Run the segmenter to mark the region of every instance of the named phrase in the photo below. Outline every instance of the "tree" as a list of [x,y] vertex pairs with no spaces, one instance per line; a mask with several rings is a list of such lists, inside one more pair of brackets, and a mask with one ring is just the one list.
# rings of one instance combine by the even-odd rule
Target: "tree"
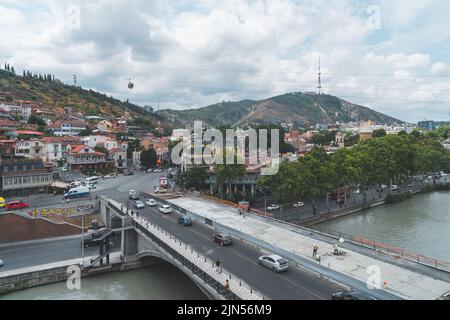
[[230,164],[226,163],[226,150],[223,154],[223,164],[217,164],[214,166],[215,184],[215,189],[218,190],[223,199],[223,186],[226,185],[227,189],[226,194],[230,196],[231,199],[234,199],[234,192],[232,188],[233,181],[235,184],[244,177],[246,173],[245,165],[241,164],[238,164],[237,157],[235,153],[234,163]]
[[182,173],[179,177],[178,181],[181,186],[186,189],[192,189],[190,188],[199,189],[204,189],[205,187],[205,181],[207,177],[207,174],[205,169],[201,166],[195,166],[191,168],[190,168]]
[[44,126],[44,127],[48,124],[45,121],[45,120],[38,116],[33,114],[32,113],[28,120],[28,124],[37,124],[39,126]]
[[147,169],[156,165],[157,161],[157,156],[156,151],[152,148],[150,148],[150,149],[142,151],[140,159],[141,165]]
[[96,151],[104,154],[108,154],[108,151],[105,147],[101,146],[97,146],[93,149]]
[[127,156],[130,160],[132,157],[133,152],[137,151],[141,151],[142,149],[140,145],[140,141],[137,139],[133,139],[129,141],[127,151]]
[[79,136],[87,136],[91,135],[93,131],[92,130],[90,127],[86,127],[86,129],[80,132]]
[[373,131],[373,138],[377,138],[386,136],[387,134],[385,130],[383,129],[377,129]]

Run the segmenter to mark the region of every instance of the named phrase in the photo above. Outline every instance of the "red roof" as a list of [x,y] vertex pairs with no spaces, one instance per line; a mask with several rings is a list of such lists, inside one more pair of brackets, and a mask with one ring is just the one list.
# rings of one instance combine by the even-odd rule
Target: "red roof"
[[19,135],[40,135],[38,136],[44,135],[44,133],[36,131],[24,130],[19,130],[21,131],[16,131],[16,134]]
[[101,156],[105,156],[105,154],[100,152],[92,151],[94,152],[80,152],[87,148],[88,150],[92,150],[93,149],[85,145],[73,145],[75,146],[71,146],[71,153],[74,154],[92,155]]
[[0,126],[19,127],[17,126],[19,126],[17,122],[9,120],[0,120]]

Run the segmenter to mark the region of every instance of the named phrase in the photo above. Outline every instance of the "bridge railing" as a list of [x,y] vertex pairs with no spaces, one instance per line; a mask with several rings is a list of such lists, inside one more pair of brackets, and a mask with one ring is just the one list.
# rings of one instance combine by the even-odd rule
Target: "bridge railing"
[[346,241],[357,245],[362,246],[375,251],[384,253],[398,257],[403,259],[440,270],[450,272],[450,263],[445,261],[410,252],[406,250],[387,244],[364,238],[364,237],[355,236],[345,233],[322,228],[318,228],[318,230],[324,233],[332,236],[338,239],[342,238]]
[[[183,243],[172,235],[144,217],[135,215],[129,212],[130,217],[132,217],[135,224],[135,228],[141,231],[162,249],[201,279],[211,288],[228,300],[263,300],[265,297],[245,282],[221,267],[216,266],[215,262],[209,258],[200,254],[188,245]],[[228,281],[229,289],[225,288],[226,281]]]

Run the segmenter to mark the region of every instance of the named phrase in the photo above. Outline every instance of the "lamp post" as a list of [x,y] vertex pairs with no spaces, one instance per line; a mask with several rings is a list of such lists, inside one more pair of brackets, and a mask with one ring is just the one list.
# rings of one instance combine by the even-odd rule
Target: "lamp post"
[[85,248],[84,239],[84,218],[83,209],[81,208],[82,225],[82,266],[84,266],[84,246]]

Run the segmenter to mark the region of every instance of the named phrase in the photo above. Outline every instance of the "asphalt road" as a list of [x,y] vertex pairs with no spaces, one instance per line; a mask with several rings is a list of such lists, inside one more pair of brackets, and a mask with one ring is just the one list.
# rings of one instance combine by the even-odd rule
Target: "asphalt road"
[[[258,257],[265,253],[261,252],[250,246],[235,239],[234,244],[228,247],[222,247],[218,244],[212,241],[212,236],[218,232],[203,224],[194,222],[194,226],[184,227],[178,224],[177,220],[180,215],[176,213],[165,215],[161,214],[156,207],[151,208],[140,209],[140,213],[183,242],[191,246],[197,251],[209,257],[214,261],[220,261],[223,268],[247,282],[247,283],[270,299],[315,300],[321,300],[330,299],[332,293],[344,289],[327,280],[318,278],[317,276],[307,271],[291,266],[289,271],[284,273],[275,273],[268,269],[263,267],[258,264]],[[126,200],[126,197],[118,200]]]
[[[0,248],[0,259],[4,261],[4,266],[0,268],[0,272],[27,267],[60,261],[73,259],[81,257],[81,236],[75,237],[60,239],[52,239],[36,242],[32,244],[28,243],[22,243],[7,245],[2,245]],[[98,247],[89,247],[85,249],[85,256],[97,255],[98,251]]]

